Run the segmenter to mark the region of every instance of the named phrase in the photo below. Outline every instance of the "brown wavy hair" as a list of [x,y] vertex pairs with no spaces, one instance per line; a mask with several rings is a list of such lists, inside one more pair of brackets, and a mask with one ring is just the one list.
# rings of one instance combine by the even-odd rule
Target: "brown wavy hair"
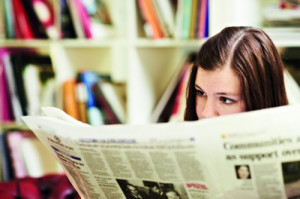
[[261,29],[250,27],[226,27],[221,32],[210,38],[202,45],[197,54],[197,56],[192,68],[187,88],[187,94],[185,115],[184,118],[186,121],[198,119],[195,106],[196,95],[195,86],[195,81],[198,68],[201,67],[202,69],[212,71],[227,65],[233,69],[239,77],[242,90],[242,98],[244,99],[246,106],[246,111],[249,111],[280,106],[288,104],[287,96],[285,88],[283,72],[283,64],[280,56],[274,44],[267,34]]

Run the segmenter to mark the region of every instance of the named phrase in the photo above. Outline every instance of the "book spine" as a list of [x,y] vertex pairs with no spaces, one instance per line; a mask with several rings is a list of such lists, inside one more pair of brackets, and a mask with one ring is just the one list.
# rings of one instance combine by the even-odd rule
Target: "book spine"
[[160,28],[162,32],[163,37],[170,37],[170,35],[169,31],[168,31],[166,26],[165,23],[162,13],[159,7],[160,6],[158,1],[156,0],[151,0],[154,10],[156,17],[157,15],[157,20]]
[[145,13],[141,10],[143,9],[142,6],[143,6],[141,1],[137,1],[137,4],[139,8],[139,16],[141,20],[141,22],[143,26],[144,31],[147,37],[148,38],[152,38],[153,36],[153,31],[151,26],[147,20],[146,17]]
[[9,155],[11,160],[13,172],[15,178],[22,178],[28,175],[26,169],[22,155],[22,151],[20,149],[20,145],[22,141],[23,137],[21,132],[19,131],[11,131],[6,134],[6,139],[8,147]]
[[183,31],[182,26],[183,28],[183,15],[184,11],[183,13],[184,5],[184,0],[178,0],[177,3],[177,9],[176,13],[175,17],[176,15],[175,21],[176,19],[175,31],[174,35],[176,39],[181,39],[182,37]]
[[163,37],[163,34],[159,25],[157,17],[155,13],[154,8],[152,4],[151,0],[139,0],[139,3],[146,20],[151,26],[152,31],[152,39],[158,39]]
[[99,76],[96,74],[90,71],[85,71],[81,73],[81,79],[84,84],[85,84],[87,91],[88,96],[87,100],[87,104],[88,120],[89,124],[94,125],[100,125],[104,124],[104,122],[102,112],[98,106],[97,108],[96,100],[93,94],[92,87],[92,85],[98,82],[99,80]]
[[201,0],[200,7],[200,12],[198,22],[199,29],[197,37],[200,38],[204,38],[205,31],[204,28],[205,30],[206,14],[207,10],[206,6],[207,4],[207,0]]
[[79,113],[80,117],[80,121],[85,122],[83,123],[88,123],[87,108],[87,102],[88,96],[86,86],[81,82],[77,82],[76,85],[76,94],[78,105]]
[[11,101],[12,117],[12,119],[16,119],[17,121],[22,115],[22,110],[20,101],[18,96],[15,82],[14,77],[13,70],[13,66],[11,62],[11,58],[9,52],[5,50],[0,51],[1,57],[3,63],[6,75],[8,87],[8,94]]
[[39,20],[43,26],[46,32],[48,37],[52,39],[57,39],[60,37],[59,32],[55,26],[54,17],[54,12],[53,8],[50,3],[46,0],[31,0],[33,7],[34,10]]
[[12,1],[10,0],[2,0],[3,6],[4,19],[5,31],[6,38],[12,39],[16,37],[15,26],[15,21],[13,13],[13,8]]
[[92,35],[90,23],[90,18],[86,9],[80,0],[74,0],[76,8],[78,12],[80,21],[81,21],[81,25],[84,32],[85,37],[88,38],[92,38]]
[[19,0],[12,0],[14,11],[14,16],[16,24],[15,25],[18,31],[18,38],[29,39],[33,39],[34,37],[34,35],[31,29],[29,22],[29,20],[26,15],[22,2]]
[[93,93],[95,97],[98,102],[98,104],[105,113],[105,114],[107,118],[106,124],[119,124],[120,122],[120,121],[115,114],[107,100],[108,100],[103,94],[102,90],[101,89],[101,82],[100,82],[93,85],[92,86]]
[[176,95],[174,104],[169,121],[173,122],[176,121],[183,121],[184,119],[184,110],[186,106],[185,100],[186,98],[186,90],[190,73],[191,66],[192,62],[191,57],[194,55],[190,54],[192,55],[189,55],[185,63],[184,64],[180,80],[178,89]]
[[60,23],[62,35],[61,37],[64,38],[76,38],[76,35],[74,27],[72,20],[72,19],[69,7],[66,0],[60,0],[60,15],[61,15],[60,19]]
[[194,39],[196,36],[196,31],[197,19],[198,5],[198,1],[200,0],[192,0],[192,6],[191,21],[190,26],[189,37],[190,39]]
[[74,79],[70,79],[70,80],[65,81],[62,86],[63,90],[63,103],[64,111],[74,118],[78,120],[80,120],[78,106],[75,88],[75,85],[76,83]]
[[125,108],[126,104],[124,98],[125,98],[124,95],[122,95],[124,88],[115,85],[111,82],[106,81],[102,81],[102,82],[98,84],[101,84],[101,89],[105,98],[106,98],[110,106],[117,117],[120,121],[121,123],[125,123],[126,119],[126,112]]
[[3,181],[9,181],[9,180],[13,179],[13,170],[12,172],[11,162],[9,156],[9,151],[6,139],[6,134],[9,132],[1,132],[0,135],[0,148],[1,156],[2,172],[3,176],[2,177]]
[[3,0],[0,0],[0,39],[4,39],[5,37],[5,23],[4,16],[5,12],[4,9]]
[[160,13],[161,13],[164,24],[167,30],[169,35],[172,37],[174,36],[175,26],[175,17],[171,2],[169,1],[171,0],[153,0],[157,3]]
[[191,23],[191,19],[192,5],[192,0],[185,0],[184,3],[183,12],[183,16],[182,33],[182,39],[189,39],[189,35]]
[[28,114],[31,115],[39,115],[41,106],[40,99],[42,88],[42,86],[39,77],[40,74],[39,73],[38,66],[32,65],[34,64],[30,64],[26,66],[25,66],[23,74],[24,84],[25,92],[27,97],[28,107]]
[[12,120],[13,119],[11,115],[11,100],[9,94],[7,78],[3,60],[2,53],[1,51],[0,54],[1,59],[0,64],[0,121],[4,122],[8,122]]
[[74,27],[77,38],[85,38],[85,36],[82,26],[79,13],[78,11],[74,0],[67,0],[67,3],[69,7],[72,19],[72,20]]
[[206,0],[206,13],[205,24],[204,28],[205,26],[204,31],[204,38],[208,37],[209,35],[209,0]]

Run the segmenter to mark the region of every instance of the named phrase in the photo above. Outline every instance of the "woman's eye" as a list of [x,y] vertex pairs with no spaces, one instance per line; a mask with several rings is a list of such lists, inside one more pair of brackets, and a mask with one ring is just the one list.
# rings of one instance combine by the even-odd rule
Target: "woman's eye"
[[225,104],[233,104],[235,101],[229,98],[224,97],[220,97],[219,100]]
[[206,96],[206,92],[205,94],[204,92],[200,90],[196,90],[196,94],[199,96]]

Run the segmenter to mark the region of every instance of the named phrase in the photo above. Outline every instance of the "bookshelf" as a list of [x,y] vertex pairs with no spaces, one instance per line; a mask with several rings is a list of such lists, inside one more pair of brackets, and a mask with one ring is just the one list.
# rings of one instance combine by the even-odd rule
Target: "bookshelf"
[[[143,123],[148,122],[154,108],[172,76],[185,54],[192,51],[197,51],[206,39],[196,39],[186,40],[170,38],[165,38],[154,40],[147,38],[145,33],[136,0],[106,0],[115,29],[115,35],[106,39],[35,39],[31,40],[17,39],[6,39],[2,37],[0,40],[0,47],[8,47],[35,48],[44,54],[49,54],[53,62],[58,82],[62,81],[70,76],[74,76],[75,72],[84,69],[89,69],[104,74],[111,75],[113,81],[125,85],[127,118],[127,123]],[[239,0],[231,0],[227,1],[219,0],[209,0],[209,34],[213,35],[224,27],[230,25],[252,25],[262,27],[262,11],[267,5],[274,4],[278,4],[278,0],[246,0],[242,2]],[[279,48],[292,47],[300,47],[300,40],[297,38],[288,38],[280,36],[274,36],[274,42]],[[54,6],[55,20],[57,25],[60,19],[59,7],[55,0],[50,1]],[[246,12],[244,6],[248,5]]]
[[[182,62],[188,53],[197,51],[201,45],[205,42],[205,38],[197,39],[188,39],[186,40],[174,38],[148,39],[144,31],[142,21],[139,14],[139,9],[135,0],[105,0],[109,9],[114,26],[115,34],[109,38],[103,39],[18,39],[5,39],[0,29],[0,48],[18,48],[27,49],[35,48],[41,55],[50,55],[55,72],[57,82],[61,84],[66,80],[76,75],[76,72],[85,69],[95,71],[102,74],[111,76],[113,82],[123,85],[123,91],[126,97],[126,123],[137,124],[149,122],[153,111],[158,102],[178,68],[182,66]],[[272,4],[278,4],[278,0],[209,0],[210,4],[209,11],[209,36],[213,35],[226,26],[233,25],[249,25],[263,27],[262,22],[262,12],[265,7]],[[300,37],[293,37],[287,36],[279,32],[272,33],[271,37],[275,44],[279,49],[300,47]],[[54,5],[55,21],[57,26],[60,19],[56,0],[51,0],[52,5]],[[0,122],[0,127],[6,130],[21,126],[18,123],[6,124]],[[252,5],[247,12],[242,12],[245,5]],[[0,21],[0,28],[3,27]],[[257,16],[252,18],[253,14]]]

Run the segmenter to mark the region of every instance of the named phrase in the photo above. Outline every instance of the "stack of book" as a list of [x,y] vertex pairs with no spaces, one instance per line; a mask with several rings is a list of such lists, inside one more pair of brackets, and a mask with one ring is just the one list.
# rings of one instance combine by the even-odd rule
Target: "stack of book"
[[267,7],[263,10],[263,24],[264,22],[266,32],[274,39],[278,39],[285,38],[297,40],[299,38],[300,34],[300,6],[299,2],[286,0],[284,1],[280,1],[280,3],[276,5],[271,5]]
[[74,118],[78,120],[92,125],[113,124],[118,124],[126,122],[126,110],[125,105],[126,101],[124,85],[114,83],[110,80],[110,76],[102,75],[92,71],[85,70],[78,73],[77,78],[71,78],[63,82],[61,91],[62,91],[63,110]]
[[24,115],[38,115],[40,112],[40,106],[50,106],[55,104],[49,96],[53,96],[54,88],[54,74],[50,57],[46,55],[41,55],[33,49],[4,48],[0,50],[0,100],[0,121],[5,122],[16,121],[20,121],[20,117]]
[[47,174],[53,174],[64,173],[61,167],[51,155],[50,153],[42,144],[33,133],[33,132],[24,128],[11,128],[0,130],[0,148],[1,156],[0,160],[1,164],[0,169],[1,179],[0,181],[8,181],[14,179],[18,179],[30,176],[31,177],[40,177]]
[[109,11],[104,1],[100,0],[85,1],[81,0],[59,0],[59,4],[57,4],[52,1],[46,0],[5,0],[0,3],[0,9],[4,11],[0,13],[0,36],[5,38],[16,39],[48,39],[71,38],[106,38],[113,35],[112,21],[110,17]]
[[209,0],[180,0],[176,1],[168,0],[137,0],[140,16],[147,38],[157,39],[166,37],[180,39],[197,39],[204,38],[208,36],[208,20]]

